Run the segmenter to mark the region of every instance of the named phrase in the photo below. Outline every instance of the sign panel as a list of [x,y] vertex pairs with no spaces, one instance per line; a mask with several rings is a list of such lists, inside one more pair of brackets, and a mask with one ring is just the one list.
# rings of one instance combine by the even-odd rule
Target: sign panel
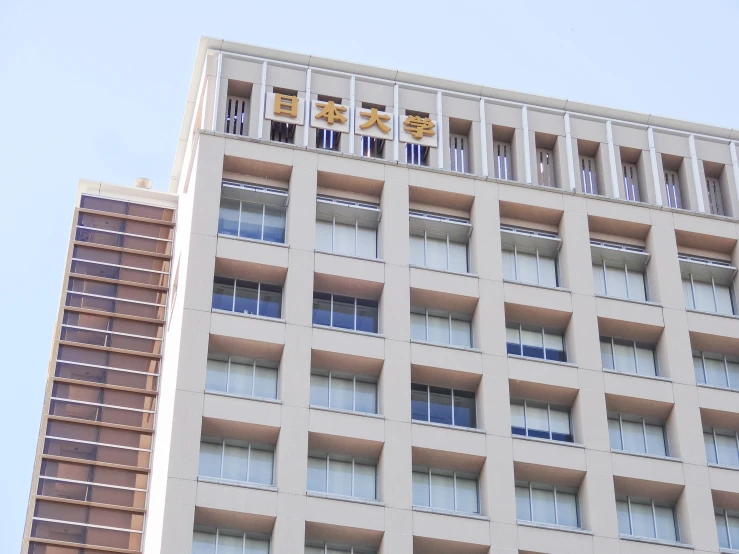
[[355,111],[355,134],[360,135],[389,140],[393,140],[394,136],[393,129],[393,117],[391,113],[380,111],[375,108],[357,108]]
[[265,110],[265,119],[298,125],[303,125],[304,119],[304,99],[292,96],[271,92],[267,94]]

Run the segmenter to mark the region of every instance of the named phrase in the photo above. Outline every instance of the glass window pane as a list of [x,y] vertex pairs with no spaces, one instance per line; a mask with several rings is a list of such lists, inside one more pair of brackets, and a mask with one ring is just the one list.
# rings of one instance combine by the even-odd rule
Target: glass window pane
[[672,507],[655,506],[654,508],[657,534],[657,538],[661,540],[672,541],[677,541],[674,514]]
[[566,362],[566,356],[564,348],[564,337],[556,331],[549,329],[544,330],[545,359]]
[[570,424],[569,412],[565,410],[561,409],[550,408],[550,419],[552,439],[561,441],[572,442],[573,439]]
[[636,365],[634,348],[634,344],[630,342],[614,341],[614,354],[616,370],[625,373],[636,373]]
[[475,397],[474,393],[463,391],[454,390],[454,425],[459,426],[474,428],[476,427],[476,412]]
[[304,554],[325,554],[325,550],[324,546],[312,546],[306,545],[305,547]]
[[555,287],[557,286],[556,259],[554,258],[539,254],[539,284],[544,286]]
[[328,252],[332,252],[332,231],[333,225],[332,221],[325,221],[320,219],[316,221],[316,250]]
[[448,345],[450,340],[450,327],[449,318],[429,315],[428,318],[428,342],[437,344]]
[[601,354],[601,358],[602,364],[604,369],[614,369],[613,360],[613,356],[612,345],[610,340],[601,340],[600,344]]
[[310,381],[310,404],[318,406],[328,406],[328,384],[329,380],[327,375],[321,375],[311,374]]
[[737,443],[734,435],[729,436],[716,433],[716,446],[718,453],[719,464],[734,467],[739,467],[739,452],[737,448]]
[[665,439],[663,427],[658,425],[646,424],[645,427],[646,434],[647,452],[652,455],[662,456],[666,456]]
[[377,413],[377,384],[373,382],[368,382],[357,379],[355,385],[355,410],[360,412],[369,413]]
[[346,496],[351,496],[352,492],[352,463],[348,462],[330,459],[328,465],[329,469],[328,488],[328,493]]
[[631,517],[633,528],[633,535],[641,537],[656,538],[655,533],[653,516],[651,504],[644,504],[632,501],[631,504]]
[[605,274],[603,270],[603,266],[601,262],[597,262],[592,264],[595,294],[606,295],[605,286]]
[[733,313],[730,290],[728,286],[724,285],[715,284],[715,290],[717,311],[718,313],[732,315]]
[[642,272],[636,271],[629,268],[628,275],[629,295],[630,299],[640,301],[646,301],[646,289],[644,275]]
[[522,326],[521,334],[522,346],[522,352],[524,356],[539,358],[544,358],[543,340],[542,331],[540,328],[535,328],[524,326]]
[[628,505],[626,501],[621,500],[617,500],[616,503],[617,510],[618,528],[620,534],[631,535],[631,532],[629,518]]
[[467,244],[458,242],[450,241],[449,244],[449,270],[462,273],[468,273],[467,250]]
[[335,224],[334,235],[334,252],[340,254],[351,255],[355,255],[355,240],[356,232],[355,223],[348,224],[346,223],[341,223],[337,221]]
[[609,418],[608,422],[610,445],[611,448],[617,450],[622,450],[619,420],[613,418]]
[[696,381],[698,383],[705,383],[705,380],[703,372],[703,361],[701,356],[693,356],[693,362]]
[[454,511],[454,481],[452,476],[431,473],[431,507],[446,510]]
[[652,348],[639,345],[636,346],[636,351],[638,374],[643,375],[656,376],[657,372],[655,361],[655,354]]
[[526,283],[538,284],[538,278],[536,254],[534,253],[523,252],[518,250],[517,255],[518,281]]
[[307,491],[326,492],[326,459],[322,458],[308,457]]
[[557,491],[557,524],[575,528],[579,527],[578,523],[577,504],[576,495],[573,493],[566,493]]
[[330,407],[343,410],[353,410],[353,379],[349,378],[343,378],[332,376],[330,382],[331,387],[330,396]]
[[546,490],[534,487],[532,490],[532,498],[533,520],[538,522],[552,524],[556,523],[555,517],[554,496],[553,490]]
[[247,238],[258,239],[262,238],[263,205],[243,202],[242,207],[241,220],[239,236]]
[[378,333],[378,305],[377,301],[358,299],[357,302],[357,317],[356,330],[371,333]]
[[728,380],[729,378],[728,386],[734,389],[739,388],[739,363],[735,362],[736,361],[727,360]]
[[735,549],[739,546],[739,518],[735,516],[728,516],[728,529],[731,547]]
[[376,499],[376,469],[374,466],[370,465],[355,463],[355,469],[354,496],[361,498],[373,500]]
[[223,470],[222,478],[243,482],[247,481],[248,456],[249,452],[247,447],[235,446],[226,444],[224,451]]
[[193,535],[192,554],[216,554],[216,533],[211,533],[195,531]]
[[360,225],[358,229],[357,243],[358,248],[357,255],[368,258],[377,258],[377,229],[369,227],[364,227]]
[[452,406],[451,389],[447,389],[438,387],[430,387],[430,421],[436,423],[452,425]]
[[217,554],[243,554],[243,533],[233,534],[221,531],[219,532]]
[[641,422],[636,422],[624,420],[622,422],[623,449],[628,452],[643,453],[647,452],[644,440],[644,430]]
[[243,396],[252,396],[253,372],[253,365],[249,364],[239,363],[232,360],[230,366],[230,372],[228,380],[228,392],[232,394]]
[[507,325],[506,330],[507,352],[509,354],[517,355],[521,355],[520,334],[518,325],[512,326]]
[[470,348],[472,345],[471,338],[471,322],[452,318],[451,323],[451,344],[459,347]]
[[253,282],[237,280],[236,282],[236,286],[234,310],[237,313],[241,313],[255,315],[257,314],[257,300],[258,284]]
[[331,319],[331,297],[329,294],[321,293],[314,293],[312,310],[313,308],[313,324],[326,326],[330,325]]
[[256,370],[253,396],[264,398],[277,399],[277,370],[274,368],[260,366],[256,366]]
[[728,533],[728,529],[726,523],[726,519],[723,513],[716,513],[715,516],[715,520],[719,542],[720,548],[730,548]]
[[708,463],[717,463],[716,453],[714,444],[713,433],[708,432],[704,434],[704,442],[706,453]]
[[221,467],[222,445],[219,443],[201,442],[200,447],[198,475],[206,477],[220,478]]
[[226,391],[226,387],[228,368],[228,362],[212,359],[208,359],[206,369],[206,382],[205,386],[206,390],[224,392]]
[[269,541],[246,538],[245,541],[245,547],[244,554],[269,554]]
[[471,513],[478,513],[478,499],[477,480],[457,477],[456,482],[457,488],[456,492],[457,500],[457,510],[462,512]]
[[719,387],[727,387],[727,382],[725,366],[723,358],[717,359],[712,357],[704,356],[705,367],[705,371],[707,384]]
[[220,277],[215,277],[213,286],[212,307],[214,309],[233,311],[234,280]]
[[626,286],[626,273],[624,267],[617,267],[609,265],[606,265],[606,283],[608,296],[620,298],[628,298]]
[[522,402],[512,400],[510,405],[512,432],[515,434],[525,435],[525,428],[524,407]]
[[282,287],[275,285],[262,284],[260,288],[259,316],[278,318],[281,316]]
[[221,198],[218,228],[218,233],[237,236],[238,232],[238,225],[240,205],[240,201],[225,198]]
[[414,471],[412,475],[412,501],[414,506],[429,507],[429,486],[428,473],[424,472],[418,472]]
[[547,439],[550,438],[549,432],[548,413],[546,404],[542,404],[533,402],[527,402],[526,409],[526,419],[529,437],[530,436]]
[[515,490],[516,498],[516,517],[518,520],[531,521],[530,503],[529,490],[529,486],[516,486]]
[[685,301],[685,305],[687,309],[694,309],[695,305],[693,299],[693,294],[691,282],[689,277],[683,277],[682,282]]
[[693,292],[695,299],[695,309],[701,311],[716,312],[715,307],[711,282],[702,281],[694,277],[693,282]]
[[333,322],[331,326],[346,329],[354,329],[355,327],[354,315],[355,311],[354,298],[334,295],[333,300]]
[[412,419],[416,420],[425,421],[429,421],[428,408],[428,390],[426,385],[412,384],[411,387],[411,397]]
[[284,208],[269,206],[265,206],[265,215],[263,240],[280,243],[284,243],[285,233],[285,217],[286,213]]
[[411,312],[410,316],[411,328],[411,339],[419,341],[426,341],[426,321],[425,314],[420,314]]
[[426,245],[426,267],[447,270],[447,245],[446,238],[440,239],[427,236]]
[[423,266],[425,265],[424,258],[424,238],[425,237],[411,234],[410,237],[410,265]]
[[503,278],[509,280],[515,280],[514,253],[512,250],[502,250]]
[[249,481],[255,483],[269,485],[273,485],[273,469],[274,453],[271,451],[256,449],[252,447],[251,452],[249,475]]

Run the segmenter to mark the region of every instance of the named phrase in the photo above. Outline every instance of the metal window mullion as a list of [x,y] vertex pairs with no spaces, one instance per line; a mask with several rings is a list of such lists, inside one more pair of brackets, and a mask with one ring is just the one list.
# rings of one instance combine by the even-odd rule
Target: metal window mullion
[[517,251],[517,247],[518,246],[514,245],[514,278],[517,282],[519,280],[518,273],[518,264]]
[[636,374],[639,375],[639,368],[638,357],[636,351],[636,341],[633,341],[633,345],[634,359],[635,364]]
[[694,282],[692,272],[688,275],[690,276],[691,292],[691,296],[693,305],[693,309],[696,309],[695,292]]
[[528,431],[527,410],[527,400],[523,400],[524,414],[524,428],[525,436],[528,436]]
[[256,362],[254,359],[253,364],[252,381],[251,396],[255,396],[256,373]]
[[714,312],[718,312],[718,305],[716,293],[715,281],[714,277],[711,277],[712,290],[714,305]]
[[352,466],[351,487],[351,496],[354,497],[355,495],[355,482],[354,484],[355,478],[355,461],[353,457],[352,460]]
[[336,221],[336,217],[334,214],[332,217],[332,224],[331,245],[331,252],[334,253],[335,251],[335,235]]
[[217,554],[218,550],[219,542],[219,528],[217,528],[216,531],[216,535],[215,550],[216,554]]
[[220,469],[219,478],[223,478],[223,469],[225,457],[225,439],[222,439],[222,451]]
[[[655,536],[656,539],[660,538],[658,537],[657,528],[656,513],[654,500],[651,500],[652,513],[653,519],[653,524]],[[673,520],[673,524],[674,526],[674,522]],[[674,521],[674,516],[673,519]]]
[[332,371],[329,371],[328,382],[328,406],[331,407],[332,387]]
[[248,446],[247,457],[247,462],[246,481],[250,483],[250,478],[249,480],[250,475],[251,457],[251,444],[250,442]]
[[454,427],[455,423],[455,402],[454,389],[451,389],[451,393],[452,413],[452,424]]
[[627,298],[631,299],[628,274],[628,264],[624,263],[625,279],[626,290],[627,294]]
[[354,301],[354,313],[353,330],[357,331],[357,299],[355,296]]
[[234,277],[234,288],[232,302],[232,312],[235,312],[235,305],[236,293],[237,281]]
[[535,251],[536,253],[536,262],[537,282],[536,280],[537,285],[541,285],[540,270],[539,250],[537,247]]
[[358,220],[355,219],[355,227],[354,246],[355,248],[354,255],[358,255]]
[[729,529],[728,512],[727,510],[723,510],[724,520],[725,518],[725,523],[727,531],[727,536],[729,544],[729,550],[733,549],[731,534]]
[[453,474],[453,482],[454,502],[454,510],[456,511],[458,510],[457,505],[457,484],[456,471],[454,471]]
[[356,411],[356,375],[357,374],[353,375],[353,394],[352,407],[352,411]]
[[611,353],[613,369],[617,372],[619,370],[616,368],[615,347],[615,342],[613,338],[612,337],[610,338],[611,344]]
[[427,422],[430,422],[430,385],[427,385]]
[[330,326],[333,327],[333,318],[334,308],[333,304],[334,302],[333,300],[334,296],[332,293],[330,296]]
[[227,366],[227,371],[226,392],[230,391],[229,390],[230,379],[231,367],[231,356],[228,357]]
[[543,325],[541,328],[542,342],[543,355],[543,359],[547,360],[546,353],[546,337]]
[[433,507],[433,502],[432,497],[433,499],[432,490],[432,489],[431,468],[430,470],[430,467],[428,471],[429,492],[429,507]]
[[533,490],[532,483],[530,482],[528,483],[529,487],[529,495],[530,515],[530,521],[534,521],[533,512]]
[[739,452],[739,432],[735,432],[735,439],[737,447],[737,451]]
[[446,270],[450,270],[450,246],[449,235],[447,232],[446,237]]
[[723,356],[724,367],[727,385],[730,389],[731,388],[730,384],[730,380],[728,369],[728,361],[726,355]]
[[428,313],[428,309],[425,309],[424,314],[425,312],[425,321],[426,319],[425,328],[425,340],[428,341],[429,339],[429,324]]
[[427,230],[424,229],[424,248],[423,255],[424,253],[423,259],[423,263],[424,267],[427,267],[428,263],[427,262]]
[[605,296],[609,296],[608,290],[607,273],[607,267],[605,262],[605,258],[602,261],[604,280],[604,286]]
[[703,350],[699,353],[701,354],[702,366],[703,384],[707,383],[707,377],[705,365],[705,358]]
[[242,216],[243,204],[243,200],[239,200],[239,210],[237,224],[237,236],[240,236],[240,228]]
[[449,313],[448,316],[448,344],[451,345],[452,343],[451,336],[451,332],[452,322],[451,313]]
[[258,284],[257,291],[257,296],[256,311],[256,315],[260,315],[260,309],[259,311],[260,305],[261,287],[261,283],[256,283]]
[[629,534],[633,536],[633,522],[631,504],[631,500],[630,496],[627,496],[627,509],[629,521]]
[[245,554],[246,552],[246,532],[242,533],[242,554]]
[[716,434],[715,430],[712,426],[711,430],[713,438],[713,446],[717,465],[720,465],[719,451],[718,451]]
[[553,486],[554,496],[554,500],[555,520],[555,525],[559,525],[558,509],[557,492],[557,488]]
[[621,445],[621,451],[624,451],[624,443],[623,430],[622,419],[622,415],[620,412],[618,415],[619,427],[619,429]]
[[266,204],[262,204],[262,209],[263,207],[262,214],[261,229],[260,240],[264,240],[264,232],[266,220]]
[[642,426],[643,436],[644,443],[645,453],[648,453],[648,447],[647,440],[646,427],[645,418],[641,417],[642,422]]

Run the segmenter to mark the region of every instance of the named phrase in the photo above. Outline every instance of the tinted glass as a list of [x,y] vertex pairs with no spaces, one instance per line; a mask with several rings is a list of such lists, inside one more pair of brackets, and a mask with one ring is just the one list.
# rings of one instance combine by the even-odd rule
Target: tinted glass
[[452,425],[452,403],[451,390],[438,387],[430,387],[430,418],[431,422],[449,425]]
[[234,280],[220,277],[215,277],[214,279],[212,303],[212,308],[216,309],[232,311],[233,307],[234,285]]
[[255,315],[257,314],[257,294],[258,284],[253,282],[237,280],[236,283],[236,288],[234,308],[234,312]]
[[378,305],[376,301],[357,299],[357,307],[356,328],[357,330],[371,333],[378,333]]
[[275,285],[261,284],[260,291],[259,315],[267,317],[280,318],[281,314],[282,287]]
[[329,294],[315,292],[313,296],[313,324],[329,326],[331,323],[331,295]]
[[464,391],[454,390],[454,421],[455,425],[460,426],[474,428],[476,427],[476,418],[475,397],[474,393]]
[[424,421],[428,421],[428,393],[426,385],[412,384],[411,387],[411,399],[412,419]]
[[284,243],[285,235],[285,209],[271,206],[265,206],[265,215],[263,236],[263,240],[280,243]]
[[334,295],[333,300],[333,322],[331,326],[346,329],[354,329],[355,322],[354,319],[355,302],[354,298]]

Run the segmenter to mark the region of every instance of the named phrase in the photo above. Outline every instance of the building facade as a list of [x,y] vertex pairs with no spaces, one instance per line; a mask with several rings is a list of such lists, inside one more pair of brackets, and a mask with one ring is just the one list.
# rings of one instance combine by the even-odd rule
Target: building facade
[[[161,553],[188,554],[331,552],[442,554],[739,552],[739,309],[736,286],[739,227],[739,132],[210,39],[201,39],[168,194],[82,183],[48,386],[23,550],[37,554]],[[156,241],[133,223],[157,227]],[[136,280],[142,269],[157,282]],[[87,272],[80,263],[107,266]],[[95,292],[100,281],[112,291]]]

